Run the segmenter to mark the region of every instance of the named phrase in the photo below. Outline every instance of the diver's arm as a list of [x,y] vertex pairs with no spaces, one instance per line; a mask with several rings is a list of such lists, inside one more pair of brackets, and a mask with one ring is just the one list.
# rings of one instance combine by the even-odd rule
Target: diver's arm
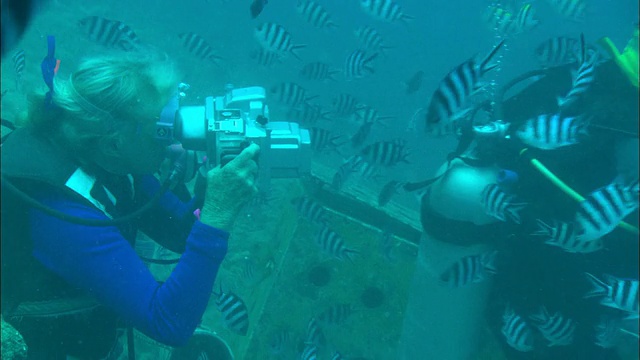
[[[195,196],[187,203],[182,202],[179,198],[170,191],[166,191],[158,200],[157,205],[141,215],[139,223],[140,229],[142,231],[157,243],[170,250],[177,253],[183,253],[185,248],[185,242],[195,220],[193,213],[196,208],[202,207],[203,201],[203,196]],[[156,192],[160,190],[161,185],[157,179],[151,175],[147,175],[136,178],[136,191],[139,195],[138,198],[142,198],[142,202],[149,201]]]
[[[219,267],[227,251],[228,233],[196,221],[186,241],[186,250],[166,282],[159,284],[129,244],[115,227],[100,227],[72,224],[33,209],[29,213],[34,256],[43,265],[67,281],[71,286],[84,290],[136,328],[157,341],[173,346],[185,345],[199,323],[208,303]],[[107,219],[100,211],[69,200],[58,193],[49,192],[40,194],[36,198],[47,206],[72,215],[90,219]]]

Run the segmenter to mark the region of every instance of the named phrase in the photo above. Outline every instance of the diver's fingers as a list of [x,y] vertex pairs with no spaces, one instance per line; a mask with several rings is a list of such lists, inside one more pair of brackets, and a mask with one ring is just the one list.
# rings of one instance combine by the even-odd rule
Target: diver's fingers
[[246,163],[250,163],[250,160],[254,160],[259,153],[260,149],[259,145],[252,143],[247,147],[237,156],[229,163],[235,164],[232,166],[237,166],[241,167]]

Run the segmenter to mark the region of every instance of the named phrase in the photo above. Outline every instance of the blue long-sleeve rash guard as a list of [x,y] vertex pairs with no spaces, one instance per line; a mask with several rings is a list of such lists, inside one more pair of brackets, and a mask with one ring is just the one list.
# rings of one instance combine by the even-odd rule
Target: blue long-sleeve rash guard
[[[129,243],[115,226],[103,227],[88,226],[71,223],[46,214],[36,209],[31,209],[29,214],[33,247],[33,256],[47,268],[67,281],[71,286],[88,292],[130,324],[157,341],[173,346],[184,346],[199,323],[207,305],[219,267],[227,251],[228,233],[196,221],[189,206],[167,191],[160,199],[155,208],[150,211],[153,215],[142,218],[138,224],[142,232],[170,236],[187,235],[186,246],[178,264],[165,283],[158,283]],[[34,197],[47,206],[74,216],[89,219],[108,219],[105,215],[96,209],[72,200],[61,192],[50,189],[45,189]],[[161,187],[153,176],[142,178],[142,184],[140,188],[148,197]],[[166,223],[177,225],[167,231]],[[185,230],[181,228],[186,224],[193,225]]]

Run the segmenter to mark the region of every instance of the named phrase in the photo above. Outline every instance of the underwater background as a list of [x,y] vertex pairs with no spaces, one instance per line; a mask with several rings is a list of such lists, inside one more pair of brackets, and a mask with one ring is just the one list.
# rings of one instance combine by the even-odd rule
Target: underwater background
[[[380,19],[366,12],[357,0],[314,0],[326,10],[335,26],[316,26],[295,0],[270,0],[254,19],[249,12],[251,1],[228,0],[148,1],[92,1],[54,0],[44,3],[14,53],[24,52],[17,59],[6,56],[2,63],[2,118],[20,123],[26,109],[26,95],[32,91],[46,91],[39,65],[46,52],[46,35],[56,35],[56,56],[62,61],[57,76],[65,80],[83,57],[118,50],[99,40],[104,36],[79,24],[89,16],[121,22],[132,29],[141,42],[163,50],[178,63],[190,88],[182,105],[202,105],[206,96],[222,95],[228,83],[235,87],[258,86],[266,88],[271,120],[299,122],[317,133],[318,142],[334,137],[340,145],[314,149],[311,180],[273,180],[272,188],[248,207],[235,226],[229,250],[215,286],[241,296],[249,311],[250,327],[247,335],[239,335],[227,328],[213,298],[201,325],[226,340],[237,359],[299,359],[311,319],[322,317],[323,344],[318,358],[329,359],[336,350],[349,359],[396,359],[408,297],[420,239],[420,205],[413,193],[397,193],[387,205],[379,206],[378,195],[388,181],[418,181],[431,178],[459,141],[453,134],[434,136],[425,134],[424,115],[433,93],[450,70],[467,59],[485,56],[501,39],[506,42],[494,59],[500,66],[485,77],[487,84],[480,96],[491,97],[501,86],[522,73],[542,68],[535,50],[549,38],[559,36],[579,37],[582,33],[589,44],[606,35],[622,50],[638,23],[638,2],[633,0],[533,1],[432,1],[398,0],[406,20]],[[564,301],[556,295],[586,292],[585,284],[561,273],[567,269],[596,269],[638,278],[638,242],[612,245],[606,251],[588,254],[540,251],[539,244],[521,243],[508,245],[508,256],[503,258],[491,299],[518,297],[532,309],[542,300],[548,300],[551,307]],[[599,348],[581,326],[573,345],[526,352],[516,351],[506,343],[501,332],[504,300],[495,300],[488,306],[478,359],[637,359],[637,323],[632,336],[622,336],[627,350],[616,351]],[[384,168],[370,178],[351,176],[338,190],[327,190],[337,169],[357,148],[342,145],[360,130],[364,115],[355,109],[339,114],[340,95],[347,94],[378,112],[365,143],[399,139],[410,150],[405,160]],[[301,197],[310,196],[327,210],[326,221],[356,255],[351,260],[317,248],[318,226],[296,207]],[[259,57],[264,46],[255,30],[264,23],[280,25],[288,31],[294,44],[305,46],[269,61]],[[501,32],[494,9],[520,9],[529,2],[536,11],[532,14],[539,23],[532,29],[512,34]],[[560,178],[593,176],[580,191],[584,195],[612,180],[615,166],[602,159],[576,173],[561,168]],[[365,26],[377,30],[385,45],[370,62],[371,71],[351,56],[364,45],[354,33]],[[530,177],[527,186],[538,190],[530,196],[547,199],[555,212],[572,211],[575,204],[567,200],[558,201],[552,187]],[[169,358],[170,350],[137,333],[136,340],[138,359]],[[152,244],[141,234],[137,247],[145,256],[168,259],[179,256]],[[216,59],[199,56],[180,34],[191,33],[207,42]],[[578,322],[596,322],[598,305],[567,306]],[[293,107],[282,89],[292,83],[305,89],[308,103]],[[558,3],[586,3],[585,17],[577,20],[558,10]],[[333,75],[321,80],[306,75],[305,65],[325,63]],[[172,266],[149,265],[160,281],[170,273]],[[628,149],[628,163],[637,163],[637,138]],[[310,108],[320,111],[320,115],[305,113]],[[629,222],[637,225],[637,210]],[[409,92],[413,78],[417,88]]]

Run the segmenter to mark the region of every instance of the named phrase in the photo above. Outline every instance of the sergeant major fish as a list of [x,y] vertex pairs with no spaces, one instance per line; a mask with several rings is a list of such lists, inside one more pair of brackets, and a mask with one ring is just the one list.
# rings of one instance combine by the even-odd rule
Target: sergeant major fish
[[627,319],[638,319],[639,313],[639,304],[640,300],[639,295],[639,281],[634,279],[622,279],[606,274],[603,276],[604,280],[602,280],[589,273],[584,273],[592,286],[592,290],[584,296],[585,298],[598,297],[602,298],[599,304],[612,308],[618,309],[628,313]]
[[453,121],[465,116],[473,108],[469,107],[465,108],[467,100],[470,96],[483,89],[484,85],[480,83],[480,79],[489,71],[497,67],[499,65],[490,63],[491,60],[502,46],[505,41],[500,41],[483,60],[479,63],[473,58],[466,61],[459,65],[446,75],[439,85],[431,98],[426,117],[426,130],[430,131],[435,124],[441,128],[446,127],[451,121]]
[[577,71],[578,72],[572,72],[573,76],[572,86],[569,92],[566,96],[557,98],[558,107],[563,108],[571,104],[589,89],[594,80],[595,68],[595,64],[598,58],[597,52],[591,51],[588,55],[584,37],[584,34],[581,34],[581,54],[580,59],[581,63]]
[[515,198],[514,196],[506,193],[496,184],[488,184],[483,190],[481,196],[481,203],[487,214],[496,218],[502,221],[507,221],[508,218],[517,224],[520,224],[520,218],[519,211],[526,206],[526,204],[514,202]]
[[224,292],[221,290],[213,294],[217,297],[215,302],[218,309],[222,314],[223,320],[226,326],[233,332],[243,336],[247,335],[249,324],[249,317],[248,310],[243,300],[235,294],[231,292]]
[[325,225],[318,233],[315,240],[316,244],[326,253],[341,260],[345,260],[346,259],[353,262],[353,256],[359,253],[359,251],[346,247],[343,238]]
[[304,17],[305,20],[314,26],[318,28],[337,28],[337,25],[331,20],[331,16],[325,8],[317,2],[309,0],[298,0],[298,3],[296,7],[297,12]]
[[576,323],[571,319],[565,317],[559,313],[549,314],[546,307],[542,306],[539,310],[539,312],[530,316],[530,319],[534,321],[534,324],[546,339],[550,342],[548,346],[565,346],[573,343],[576,327]]
[[406,14],[405,14],[399,4],[398,4],[392,0],[359,0],[362,8],[365,13],[378,20],[391,23],[391,22],[400,21],[406,24],[415,18]]
[[503,326],[501,330],[502,333],[505,337],[507,344],[516,350],[523,352],[528,352],[534,349],[533,343],[534,343],[533,333],[529,325],[520,316],[515,313],[514,309],[509,306],[507,306],[503,315]]
[[90,40],[102,45],[112,48],[117,48],[126,51],[131,51],[136,49],[140,45],[140,40],[133,30],[127,25],[120,21],[108,19],[96,16],[91,16],[80,19],[79,24],[80,28],[86,33]]
[[290,33],[282,26],[278,24],[266,22],[258,26],[254,31],[254,36],[260,45],[266,50],[274,52],[283,55],[290,54],[300,60],[300,58],[296,51],[307,46],[304,44],[294,44]]
[[209,60],[214,63],[218,63],[222,59],[220,56],[216,55],[214,49],[208,44],[204,38],[197,34],[192,32],[182,33],[178,34],[178,36],[181,41],[183,46],[185,46],[190,53],[196,56],[201,59],[205,60]]
[[495,250],[477,255],[472,255],[463,257],[441,274],[440,281],[451,287],[461,287],[471,283],[476,283],[481,282],[497,272],[495,262],[497,253]]
[[360,50],[356,50],[349,55],[348,55],[345,61],[344,72],[347,80],[351,80],[365,77],[367,75],[373,74],[375,71],[371,65],[371,63],[378,55],[378,53],[374,53],[368,56],[365,51]]
[[562,147],[574,145],[588,135],[586,128],[588,123],[584,119],[577,117],[569,117],[558,114],[543,114],[533,118],[526,120],[523,125],[518,128],[515,135],[525,144],[542,150],[553,150]]

